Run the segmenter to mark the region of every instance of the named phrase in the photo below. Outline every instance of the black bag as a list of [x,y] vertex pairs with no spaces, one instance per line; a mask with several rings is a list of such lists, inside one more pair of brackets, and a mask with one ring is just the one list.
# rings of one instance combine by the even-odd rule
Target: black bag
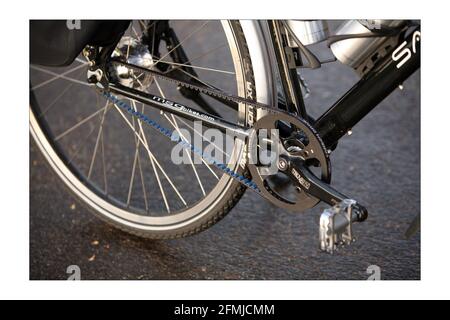
[[36,20],[30,20],[30,63],[48,66],[65,66],[70,65],[86,45],[92,45],[105,46],[111,43],[123,34],[128,27],[130,22],[129,20]]

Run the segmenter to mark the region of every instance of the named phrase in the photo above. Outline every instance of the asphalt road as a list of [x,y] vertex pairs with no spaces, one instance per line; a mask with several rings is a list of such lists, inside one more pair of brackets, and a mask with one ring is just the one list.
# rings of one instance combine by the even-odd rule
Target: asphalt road
[[[83,279],[279,279],[293,280],[308,279],[350,279],[363,280],[368,278],[367,268],[372,265],[380,266],[382,279],[420,279],[420,233],[408,240],[403,236],[409,224],[420,211],[420,75],[417,71],[404,85],[405,89],[396,91],[353,129],[353,135],[344,138],[332,156],[333,170],[333,185],[368,206],[371,215],[366,222],[355,226],[358,242],[332,256],[318,252],[318,220],[322,205],[300,214],[286,212],[260,200],[258,196],[248,192],[226,218],[210,229],[198,235],[183,239],[167,241],[144,240],[117,230],[94,217],[67,192],[62,183],[50,170],[34,143],[30,142],[30,279],[67,279],[66,268],[71,265],[79,265]],[[319,114],[351,86],[357,78],[351,69],[334,62],[321,70],[304,72],[312,91],[312,96],[306,101],[314,114]]]

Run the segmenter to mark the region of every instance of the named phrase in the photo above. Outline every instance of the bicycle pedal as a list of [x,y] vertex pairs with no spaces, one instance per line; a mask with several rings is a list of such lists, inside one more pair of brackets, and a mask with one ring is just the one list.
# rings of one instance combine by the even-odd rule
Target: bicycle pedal
[[346,199],[341,202],[329,208],[325,209],[321,215],[320,220],[319,234],[320,240],[320,249],[324,252],[333,254],[340,247],[351,244],[356,240],[353,235],[352,223],[359,221],[358,222],[365,220],[361,218],[363,214],[367,218],[367,212],[365,208],[357,204],[356,200]]

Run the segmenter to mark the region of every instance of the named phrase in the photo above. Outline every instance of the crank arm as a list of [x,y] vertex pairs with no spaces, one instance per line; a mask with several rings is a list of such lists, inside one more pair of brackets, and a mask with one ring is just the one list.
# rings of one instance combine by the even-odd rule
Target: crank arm
[[226,134],[232,135],[243,140],[249,137],[250,134],[248,128],[236,124],[215,116],[169,100],[159,96],[137,90],[132,88],[126,87],[120,84],[110,83],[109,86],[109,90],[113,93],[150,105],[162,111],[168,112],[186,119],[196,121],[200,121],[208,127],[217,129]]
[[335,205],[348,197],[336,190],[328,184],[323,182],[312,173],[307,167],[302,165],[296,168],[292,168],[292,174],[296,177],[300,187],[304,189],[307,193],[321,200],[326,203],[331,205]]
[[[318,178],[304,165],[302,160],[295,158],[290,161],[281,155],[281,161],[286,161],[288,165],[286,173],[295,183],[298,187],[308,194],[332,206],[334,206],[350,198],[346,196]],[[355,203],[354,208],[356,220],[361,222],[367,219],[368,213],[366,208],[359,204]]]
[[353,200],[339,192],[329,185],[318,178],[304,165],[301,159],[289,157],[281,157],[280,160],[285,162],[287,168],[286,173],[295,183],[298,187],[308,194],[321,200],[332,206],[323,211],[320,218],[319,232],[320,248],[322,252],[334,253],[340,246],[349,245],[355,241],[352,225],[356,222],[362,222],[366,220],[368,216],[367,209]]

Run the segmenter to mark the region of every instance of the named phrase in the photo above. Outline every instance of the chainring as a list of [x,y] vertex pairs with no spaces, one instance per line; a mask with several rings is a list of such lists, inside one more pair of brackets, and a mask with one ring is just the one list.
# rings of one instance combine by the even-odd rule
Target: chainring
[[[269,114],[256,121],[253,127],[255,133],[250,136],[248,143],[248,150],[257,150],[259,142],[257,132],[264,129],[268,130],[275,129],[279,129],[280,125],[291,128],[292,134],[300,138],[294,152],[287,147],[287,142],[292,141],[292,137],[284,137],[280,136],[280,142],[278,146],[278,150],[279,154],[288,154],[289,156],[300,157],[305,163],[312,167],[316,167],[317,175],[320,179],[326,183],[330,183],[331,177],[331,165],[327,150],[320,137],[312,126],[304,120],[293,115],[285,113],[278,113],[274,114]],[[276,206],[292,211],[299,212],[313,207],[321,201],[298,188],[295,188],[292,182],[288,181],[287,188],[280,190],[274,181],[285,180],[289,177],[280,171],[275,174],[265,175],[266,171],[264,167],[259,164],[259,160],[255,158],[255,154],[249,151],[248,168],[252,177],[252,181],[257,185],[263,196]]]

